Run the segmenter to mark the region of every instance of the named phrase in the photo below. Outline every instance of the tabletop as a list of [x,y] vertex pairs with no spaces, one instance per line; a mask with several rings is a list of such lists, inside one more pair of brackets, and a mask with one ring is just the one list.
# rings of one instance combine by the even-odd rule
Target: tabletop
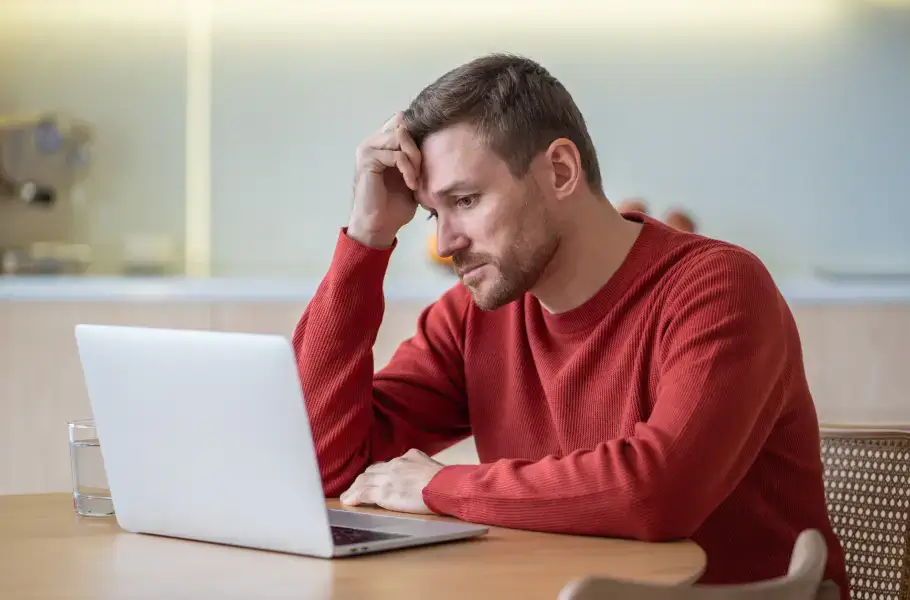
[[[643,581],[671,583],[696,580],[706,567],[704,551],[690,541],[658,543],[530,532],[494,527],[482,538],[331,560],[124,532],[113,517],[81,517],[74,513],[71,494],[0,496],[0,599],[72,598],[115,599],[150,598],[285,598],[326,600],[367,598],[381,600],[473,598],[478,600],[514,598],[555,600],[561,588],[572,579],[592,574]],[[330,508],[338,508],[337,501],[329,501]]]

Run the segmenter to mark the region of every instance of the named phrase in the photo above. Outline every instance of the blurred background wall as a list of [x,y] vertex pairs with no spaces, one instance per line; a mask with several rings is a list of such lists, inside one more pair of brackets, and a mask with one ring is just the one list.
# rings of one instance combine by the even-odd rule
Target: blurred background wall
[[[738,242],[758,253],[778,275],[798,275],[818,268],[910,270],[910,10],[897,4],[864,0],[692,1],[683,8],[666,0],[545,3],[535,2],[460,3],[231,1],[181,2],[3,0],[0,12],[0,114],[60,110],[93,124],[92,172],[77,203],[73,237],[93,247],[93,273],[116,272],[136,239],[171,244],[185,271],[184,250],[195,244],[189,259],[209,263],[199,271],[216,275],[321,277],[349,210],[354,149],[357,143],[439,74],[481,53],[496,50],[519,52],[539,60],[567,85],[586,116],[600,155],[608,197],[645,196],[657,212],[678,204],[693,212],[704,234]],[[426,262],[425,241],[432,225],[417,219],[404,233],[389,276],[402,280],[435,281],[444,276]]]

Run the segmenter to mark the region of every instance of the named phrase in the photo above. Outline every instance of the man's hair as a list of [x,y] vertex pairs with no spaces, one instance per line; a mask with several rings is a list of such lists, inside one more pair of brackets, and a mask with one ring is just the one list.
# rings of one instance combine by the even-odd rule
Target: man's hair
[[533,158],[548,147],[556,138],[567,138],[577,146],[587,182],[595,193],[603,193],[601,175],[595,148],[582,115],[570,94],[562,84],[537,62],[517,55],[498,53],[477,58],[448,72],[421,91],[404,114],[404,123],[419,147],[428,135],[458,123],[468,123],[474,126],[491,149],[506,162],[513,176],[522,177],[527,173]]

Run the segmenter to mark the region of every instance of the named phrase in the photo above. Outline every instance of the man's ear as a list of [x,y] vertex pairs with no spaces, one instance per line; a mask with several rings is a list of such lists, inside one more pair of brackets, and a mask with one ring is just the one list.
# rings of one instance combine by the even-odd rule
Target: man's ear
[[566,138],[560,138],[553,141],[547,149],[545,155],[551,176],[551,182],[552,190],[558,198],[566,198],[574,193],[583,177],[580,154],[575,144]]

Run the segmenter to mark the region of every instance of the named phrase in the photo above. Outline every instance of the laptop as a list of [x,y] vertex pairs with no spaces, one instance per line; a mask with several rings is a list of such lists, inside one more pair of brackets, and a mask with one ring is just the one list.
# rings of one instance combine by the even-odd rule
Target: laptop
[[80,324],[74,332],[119,527],[127,531],[326,558],[340,557],[472,538],[487,533],[488,527],[467,523],[327,509],[293,349],[286,337],[273,335]]

